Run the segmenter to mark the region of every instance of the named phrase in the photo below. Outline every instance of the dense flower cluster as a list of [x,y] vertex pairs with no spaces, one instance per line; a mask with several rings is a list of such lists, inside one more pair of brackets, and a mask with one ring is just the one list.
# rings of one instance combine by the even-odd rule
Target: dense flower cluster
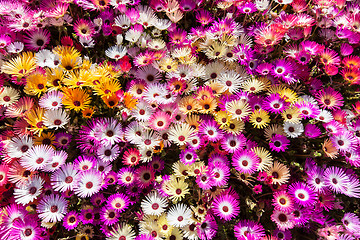
[[360,164],[360,69],[360,2],[339,0],[218,0],[214,1],[192,0],[0,0],[0,151],[0,239],[9,240],[68,239],[148,240],[211,239],[268,240],[306,239],[353,240],[360,238],[359,198],[360,194],[359,170]]

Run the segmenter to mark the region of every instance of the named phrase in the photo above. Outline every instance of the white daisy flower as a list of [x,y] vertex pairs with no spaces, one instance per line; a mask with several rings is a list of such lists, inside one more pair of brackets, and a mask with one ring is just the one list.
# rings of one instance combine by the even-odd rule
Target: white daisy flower
[[124,47],[120,45],[114,45],[116,46],[112,46],[105,51],[106,56],[107,56],[112,59],[118,60],[125,56],[126,52],[127,54],[127,49]]
[[44,108],[48,110],[53,110],[60,109],[62,106],[62,101],[63,93],[59,91],[51,91],[46,93],[39,99],[39,103],[40,107]]
[[69,163],[64,165],[59,169],[51,175],[51,184],[55,190],[60,192],[64,192],[68,190],[73,190],[77,184],[78,174],[79,176],[78,171],[74,168],[73,164]]
[[54,64],[55,54],[50,51],[51,50],[45,49],[43,49],[36,53],[35,52],[35,57],[37,64],[41,67],[51,67],[49,68],[55,67]]
[[178,203],[178,204],[172,206],[169,210],[167,214],[167,219],[169,224],[175,227],[183,227],[191,223],[192,212],[190,208],[186,205],[182,203]]
[[110,232],[110,236],[109,236],[105,239],[110,240],[117,240],[121,239],[128,240],[134,240],[136,236],[135,232],[130,225],[123,223],[113,228]]
[[116,17],[114,22],[116,23],[114,25],[119,27],[123,29],[127,29],[131,26],[131,22],[129,18],[125,15],[120,15]]
[[43,169],[51,160],[55,152],[54,152],[53,148],[47,145],[36,145],[38,146],[34,146],[26,152],[24,156],[20,159],[20,164],[25,168],[28,170],[33,171]]
[[137,119],[139,121],[148,121],[151,115],[153,114],[154,110],[149,105],[149,104],[144,101],[140,100],[138,104],[137,104],[135,109],[132,110],[131,115]]
[[65,162],[68,156],[67,152],[63,150],[59,150],[61,151],[56,151],[53,156],[50,162],[45,166],[44,171],[51,172],[53,172],[59,169]]
[[14,103],[18,100],[20,96],[17,90],[13,88],[9,87],[1,87],[0,90],[0,105],[2,105],[6,107],[9,106]]
[[118,145],[102,144],[101,145],[97,150],[97,154],[99,158],[103,161],[107,162],[111,162],[113,161],[119,156],[120,152],[119,147]]
[[64,198],[64,197],[56,195],[51,195],[49,196],[44,196],[44,197],[39,203],[36,210],[39,214],[39,217],[45,222],[57,222],[62,220],[67,212],[67,202]]
[[7,150],[7,154],[12,158],[19,158],[23,157],[28,150],[33,147],[33,139],[27,136],[21,136],[13,138],[12,138],[6,148]]
[[24,184],[16,184],[14,191],[15,202],[19,204],[25,205],[34,200],[41,194],[44,181],[40,176],[33,176],[31,179]]
[[64,110],[60,109],[55,109],[57,110],[46,110],[44,114],[43,121],[44,125],[48,127],[48,128],[52,128],[56,129],[60,128],[64,128],[65,126],[69,121],[69,116]]
[[10,53],[19,53],[23,51],[24,47],[24,43],[16,41],[12,43],[10,43],[7,47],[7,51]]
[[158,216],[162,214],[165,211],[168,204],[166,198],[159,196],[160,195],[156,192],[150,192],[141,203],[141,206],[144,213],[150,215],[154,215]]
[[287,135],[288,137],[295,138],[299,136],[304,132],[304,128],[302,123],[299,123],[285,122],[283,127],[284,131]]
[[88,171],[82,172],[78,180],[78,183],[74,190],[77,195],[82,198],[89,197],[96,193],[100,190],[103,180],[100,173],[97,171],[92,169]]

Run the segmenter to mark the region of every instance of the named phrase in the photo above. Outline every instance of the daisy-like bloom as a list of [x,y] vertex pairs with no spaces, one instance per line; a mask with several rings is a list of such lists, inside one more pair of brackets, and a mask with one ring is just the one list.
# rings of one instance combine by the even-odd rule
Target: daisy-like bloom
[[179,158],[180,158],[181,162],[185,164],[186,165],[190,165],[194,163],[198,158],[196,151],[193,148],[189,147],[191,148],[187,148],[181,151]]
[[301,182],[298,182],[291,184],[288,189],[289,189],[289,194],[291,194],[292,195],[295,202],[296,203],[302,206],[307,207],[313,206],[316,203],[317,199],[317,194],[308,186],[305,183]]
[[332,142],[334,147],[335,147],[341,152],[354,151],[357,146],[357,140],[352,132],[344,130],[339,133],[340,134],[334,135],[330,138]]
[[206,168],[204,169],[198,174],[197,174],[196,178],[196,182],[198,186],[202,189],[209,190],[214,185],[213,174],[213,173]]
[[183,227],[191,223],[192,212],[190,208],[186,205],[182,203],[178,203],[178,204],[172,206],[167,213],[167,219],[169,224],[175,227]]
[[241,86],[244,81],[244,80],[240,74],[239,74],[235,71],[224,71],[226,72],[221,72],[217,80],[221,85],[223,87],[223,91],[227,91],[233,94],[238,92],[239,91]]
[[212,214],[207,213],[202,219],[202,221],[196,223],[196,230],[199,238],[203,240],[208,239],[212,239],[214,238],[216,234],[218,229],[218,225],[215,219]]
[[121,124],[115,119],[111,118],[104,118],[100,120],[99,120],[98,124],[99,128],[102,131],[98,131],[95,133],[95,137],[99,138],[103,144],[108,145],[108,144],[112,145],[121,141],[122,141],[123,133]]
[[235,136],[231,134],[225,134],[222,140],[221,139],[221,144],[222,148],[226,150],[227,152],[232,153],[236,152],[239,149],[245,146],[246,140],[245,136],[242,134]]
[[64,192],[69,190],[73,190],[77,184],[78,176],[78,172],[73,165],[73,164],[69,163],[64,165],[59,169],[51,175],[51,184],[56,191]]
[[298,122],[300,123],[285,122],[283,127],[284,129],[284,131],[288,137],[294,138],[298,137],[304,132],[304,128],[302,123]]
[[356,214],[348,212],[346,214],[345,212],[343,219],[342,217],[342,222],[346,230],[350,232],[350,233],[354,233],[358,234],[358,233],[360,229],[360,221],[359,217]]
[[270,120],[270,117],[267,111],[261,109],[259,110],[254,110],[250,116],[250,121],[255,128],[259,128],[261,129],[265,127],[269,124]]
[[186,180],[182,178],[176,178],[178,179],[173,179],[165,184],[164,189],[163,189],[166,194],[169,195],[171,200],[175,202],[177,202],[184,198],[185,196],[186,195],[190,193],[188,184],[184,181]]
[[251,151],[256,154],[259,160],[259,164],[257,170],[258,171],[263,171],[268,169],[272,164],[273,159],[272,158],[271,153],[266,149],[262,147],[254,147],[256,148],[251,148]]
[[142,166],[136,170],[135,175],[137,176],[137,180],[138,186],[139,187],[143,189],[151,185],[153,182],[155,178],[155,174],[153,169],[149,166]]
[[290,176],[289,169],[283,164],[277,161],[276,160],[270,168],[269,168],[267,172],[268,176],[272,176],[272,182],[275,184],[284,184],[289,180]]
[[195,134],[195,130],[188,124],[187,123],[183,123],[181,124],[177,124],[173,125],[169,131],[169,140],[180,146],[184,145],[192,140]]
[[318,106],[310,102],[302,101],[300,101],[295,104],[295,106],[299,109],[300,115],[301,117],[305,119],[311,118],[315,118],[320,114],[320,110]]
[[152,114],[150,118],[148,119],[149,125],[151,128],[157,131],[162,131],[168,129],[168,128],[171,123],[171,119],[169,115],[162,111],[157,111],[153,114]]
[[83,90],[79,88],[64,88],[63,91],[64,95],[62,98],[62,102],[65,107],[72,110],[72,109],[76,111],[77,112],[81,110],[85,110],[89,105],[91,103],[91,99],[89,95]]
[[123,161],[122,161],[124,165],[134,166],[138,164],[139,164],[139,162],[141,155],[138,149],[134,148],[132,148],[125,150],[125,152],[123,154]]
[[108,198],[106,207],[109,208],[113,209],[117,212],[120,213],[126,210],[129,206],[129,201],[130,201],[129,197],[121,193],[117,193],[112,195]]
[[68,115],[64,110],[60,109],[55,109],[57,110],[46,110],[44,114],[43,121],[44,125],[48,127],[48,128],[52,128],[56,129],[60,128],[64,128],[67,123],[68,123],[69,119],[70,119]]
[[285,136],[279,134],[275,134],[270,140],[269,145],[271,149],[272,150],[278,152],[283,152],[287,149],[290,143],[290,139],[289,141]]
[[50,41],[50,33],[48,30],[40,28],[41,29],[38,29],[29,33],[28,36],[24,38],[24,42],[26,43],[27,48],[33,51],[37,51],[37,50],[45,48],[46,46]]
[[216,197],[212,203],[212,208],[216,216],[217,216],[221,219],[228,221],[235,217],[239,214],[240,210],[239,202],[237,198],[230,194],[221,194]]
[[274,211],[272,215],[271,216],[271,220],[276,223],[277,227],[281,230],[283,230],[292,229],[295,225],[294,217],[293,217],[292,213],[288,213],[274,209]]
[[312,124],[308,124],[305,126],[304,135],[307,136],[309,138],[310,138],[314,139],[320,136],[321,135],[321,131],[316,125]]
[[25,168],[31,171],[39,170],[44,168],[46,164],[50,162],[55,152],[54,151],[50,146],[42,145],[39,145],[31,147],[20,160],[20,164]]
[[330,139],[326,139],[325,141],[324,139],[324,142],[322,146],[322,150],[323,150],[327,157],[332,158],[330,159],[336,158],[336,157],[338,154],[338,150]]
[[261,224],[254,221],[248,220],[240,220],[234,227],[234,233],[236,238],[239,239],[243,240],[252,239],[260,239],[265,236],[265,230],[263,226]]
[[232,118],[239,119],[243,119],[248,116],[251,112],[251,108],[248,102],[244,99],[238,99],[240,100],[235,100],[227,102],[225,105],[225,110],[231,114],[232,116]]
[[63,93],[59,91],[50,91],[46,93],[39,99],[39,106],[46,109],[50,110],[54,110],[59,109],[62,107],[62,103]]
[[156,192],[151,192],[143,199],[141,203],[141,207],[144,213],[150,215],[154,215],[159,216],[166,210],[168,203],[166,199],[167,198],[162,197]]
[[324,169],[316,166],[314,168],[309,170],[308,173],[307,184],[314,190],[319,193],[321,193],[325,191],[327,189],[325,185],[324,176]]
[[278,114],[279,113],[280,113],[287,108],[288,104],[280,95],[281,94],[275,93],[277,94],[272,94],[266,97],[263,103],[263,108],[267,111]]
[[343,106],[343,102],[344,103],[342,95],[337,91],[330,87],[327,88],[322,90],[316,93],[316,98],[322,108],[329,109],[331,110],[338,109]]
[[348,185],[350,181],[349,177],[344,170],[344,169],[337,167],[332,166],[332,167],[327,168],[324,173],[324,180],[325,186],[326,186],[331,190],[336,193],[341,193],[345,194],[347,190]]
[[12,158],[19,158],[23,157],[28,150],[32,148],[33,144],[33,139],[27,136],[22,136],[18,137],[15,137],[10,140],[7,146],[6,153]]
[[65,216],[63,222],[63,226],[69,231],[75,229],[78,225],[80,221],[80,219],[79,214],[75,211],[69,211]]
[[112,46],[106,50],[105,51],[105,55],[110,58],[113,59],[118,60],[122,58],[126,55],[127,51],[127,49],[121,45],[114,45],[116,46]]
[[33,176],[29,181],[24,184],[20,184],[18,183],[14,189],[14,192],[15,202],[19,204],[25,205],[34,200],[42,193],[43,183],[44,185],[44,180],[39,176]]
[[105,206],[101,208],[100,214],[100,218],[101,222],[108,226],[115,224],[118,220],[119,216],[120,218],[120,213],[115,210],[116,209],[110,208],[107,206]]
[[74,30],[76,34],[78,37],[82,37],[87,39],[91,38],[94,34],[95,33],[94,24],[90,21],[83,19],[79,19],[74,25]]
[[16,89],[9,87],[1,87],[0,90],[0,105],[7,107],[11,105],[16,102],[19,98],[20,96],[18,92]]
[[235,168],[237,170],[241,173],[250,174],[254,173],[257,169],[259,164],[259,159],[255,153],[249,150],[245,149],[246,150],[239,150],[234,153],[232,157],[232,164]]
[[67,201],[61,196],[55,195],[53,194],[48,196],[44,196],[40,201],[36,209],[41,219],[46,222],[57,222],[62,220],[67,212]]
[[97,171],[92,169],[92,170],[82,172],[79,177],[77,183],[77,184],[74,189],[74,191],[78,196],[83,198],[91,196],[99,191],[101,187],[103,179],[102,180],[101,174]]
[[23,52],[23,53],[15,58],[14,58],[9,61],[4,63],[1,68],[2,72],[7,73],[5,74],[13,75],[17,77],[21,78],[27,75],[34,70],[35,70],[36,66],[35,58],[34,57],[34,53],[30,52]]
[[98,159],[94,158],[96,157],[90,156],[80,155],[73,161],[73,165],[76,170],[79,171],[86,171],[94,168]]
[[9,239],[16,239],[33,240],[37,240],[42,238],[42,231],[43,229],[39,226],[38,222],[38,218],[31,216],[27,216],[25,219],[17,218],[17,220],[14,219],[12,227],[10,231],[11,235]]
[[277,191],[279,192],[275,192],[273,196],[274,198],[272,201],[274,207],[278,210],[289,213],[289,212],[293,211],[294,205],[294,201],[290,194],[285,191]]
[[120,223],[122,224],[117,225],[111,230],[108,237],[106,238],[109,240],[117,240],[121,239],[128,240],[134,240],[136,235],[135,236],[135,231],[133,230],[131,226],[125,223]]
[[230,168],[226,165],[224,163],[218,162],[214,162],[214,163],[210,165],[210,170],[213,174],[213,179],[214,185],[220,187],[220,186],[224,186],[227,184],[230,174]]
[[[34,101],[32,98],[28,97],[23,97],[9,106],[7,108],[5,114],[6,117],[12,118],[23,117],[27,115],[32,107],[34,106]],[[1,96],[0,98],[1,100]]]
[[211,119],[210,121],[210,119],[208,120],[203,121],[199,127],[199,133],[203,135],[206,139],[212,142],[215,142],[219,140],[223,137],[223,133],[218,127],[218,126],[217,122]]

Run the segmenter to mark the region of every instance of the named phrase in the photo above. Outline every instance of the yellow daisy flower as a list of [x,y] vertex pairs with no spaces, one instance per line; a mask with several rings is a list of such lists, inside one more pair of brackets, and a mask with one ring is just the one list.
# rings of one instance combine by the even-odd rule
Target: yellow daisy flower
[[252,113],[250,117],[250,121],[255,128],[259,128],[261,129],[267,126],[270,121],[270,118],[268,112],[265,112],[267,111],[260,109],[262,110],[256,110],[253,112]]
[[24,88],[24,92],[30,95],[36,95],[39,97],[41,94],[46,92],[47,91],[47,87],[46,86],[48,81],[46,76],[38,72],[34,72],[27,77],[27,82]]
[[36,62],[34,57],[34,53],[30,52],[25,52],[15,58],[14,58],[7,62],[5,62],[1,68],[2,72],[6,73],[7,74],[16,76],[20,78],[25,76],[34,70],[35,70],[36,66]]
[[25,117],[26,122],[27,121],[30,126],[30,127],[27,128],[35,134],[39,134],[37,135],[40,136],[43,130],[47,128],[46,127],[43,122],[44,112],[44,110],[45,109],[37,107],[39,108],[35,108],[31,109]]
[[74,89],[68,88],[63,88],[63,94],[64,92],[63,100],[62,102],[65,107],[72,110],[78,111],[86,109],[90,105],[91,101],[89,94],[85,92],[86,91],[78,88],[72,88]]

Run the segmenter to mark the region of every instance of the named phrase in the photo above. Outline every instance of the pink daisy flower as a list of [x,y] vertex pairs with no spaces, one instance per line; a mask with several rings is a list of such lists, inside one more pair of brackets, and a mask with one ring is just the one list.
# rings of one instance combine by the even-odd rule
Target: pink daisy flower
[[228,221],[234,218],[240,213],[240,209],[239,202],[234,196],[227,194],[222,194],[217,196],[214,200],[212,204],[212,208],[216,216],[217,216],[221,219]]
[[239,150],[234,153],[232,157],[232,164],[235,168],[237,170],[241,173],[245,173],[250,174],[254,173],[256,171],[260,161],[256,154],[249,150],[244,149],[246,150]]
[[311,207],[312,206],[316,203],[317,199],[317,194],[306,184],[302,182],[298,182],[291,184],[288,189],[289,193],[293,198],[295,202],[296,203],[301,206],[307,207]]

